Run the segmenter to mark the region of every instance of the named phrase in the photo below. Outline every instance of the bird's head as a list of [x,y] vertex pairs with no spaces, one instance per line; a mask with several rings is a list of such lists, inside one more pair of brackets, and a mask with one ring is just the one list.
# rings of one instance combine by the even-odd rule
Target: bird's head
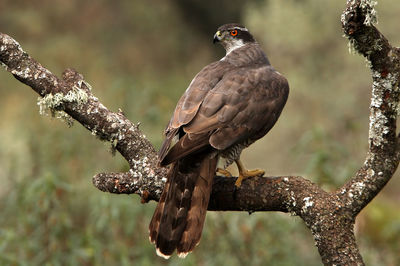
[[248,30],[248,29],[241,25],[234,23],[226,24],[219,27],[214,35],[214,43],[219,42],[225,49],[227,54],[233,50],[242,46],[248,43],[255,42],[255,40]]

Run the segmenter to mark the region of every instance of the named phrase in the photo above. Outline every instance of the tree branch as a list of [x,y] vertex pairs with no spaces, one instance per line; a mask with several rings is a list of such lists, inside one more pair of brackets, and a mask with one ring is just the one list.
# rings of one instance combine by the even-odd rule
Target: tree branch
[[353,1],[348,0],[346,9],[342,15],[342,26],[345,34],[354,50],[364,56],[368,61],[373,79],[369,122],[369,147],[365,162],[356,175],[339,190],[338,194],[342,199],[346,206],[355,216],[377,195],[391,178],[396,170],[399,163],[399,143],[396,134],[396,122],[398,114],[398,107],[400,92],[399,87],[400,61],[400,50],[391,46],[388,41],[377,29],[373,24],[376,20],[376,13],[374,9],[376,2],[363,0]]
[[[15,78],[29,86],[42,97],[39,102],[42,111],[47,109],[54,115],[59,115],[62,111],[80,123],[100,139],[110,141],[115,148],[128,162],[131,170],[123,176],[130,177],[129,193],[142,195],[144,191],[150,194],[150,198],[157,199],[163,186],[162,179],[165,175],[165,169],[157,167],[157,159],[155,149],[139,129],[139,127],[127,119],[122,112],[115,113],[107,109],[92,93],[89,85],[84,81],[82,76],[72,69],[65,70],[61,80],[29,56],[14,39],[7,35],[0,33],[0,61]],[[107,174],[111,178],[119,178],[121,174]],[[101,174],[95,178],[106,175]]]
[[[356,216],[375,196],[394,174],[400,159],[400,146],[396,132],[397,107],[400,93],[398,88],[400,68],[400,49],[393,48],[381,33],[373,26],[375,15],[372,1],[364,0],[349,0],[342,16],[342,23],[344,32],[354,49],[369,60],[372,72],[373,83],[370,110],[369,148],[364,165],[360,169],[349,181],[336,191],[328,193],[310,181],[299,176],[275,177],[258,177],[244,180],[239,189],[234,186],[235,178],[215,177],[208,210],[217,211],[276,211],[287,212],[301,217],[312,232],[324,265],[364,265],[355,240],[353,229]],[[7,35],[0,33],[0,63],[19,80],[29,86],[40,95],[39,103],[43,114],[46,110],[55,116],[76,120],[100,139],[110,141],[115,148],[126,159],[131,169],[125,173],[102,173],[93,177],[93,184],[102,191],[113,193],[137,194],[142,197],[142,202],[159,199],[165,181],[166,169],[158,167],[156,151],[136,125],[129,121],[121,111],[117,113],[109,111],[93,94],[88,83],[76,71],[69,69],[65,70],[61,80],[25,53],[17,42]]]

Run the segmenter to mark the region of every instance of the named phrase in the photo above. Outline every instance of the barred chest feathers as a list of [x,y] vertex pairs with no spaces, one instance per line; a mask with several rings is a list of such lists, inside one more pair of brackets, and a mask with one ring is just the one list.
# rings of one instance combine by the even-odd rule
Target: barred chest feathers
[[224,150],[219,152],[219,154],[222,160],[222,168],[225,169],[230,165],[236,160],[239,159],[242,151],[244,149],[251,145],[255,141],[253,140],[248,139],[240,143],[238,143]]

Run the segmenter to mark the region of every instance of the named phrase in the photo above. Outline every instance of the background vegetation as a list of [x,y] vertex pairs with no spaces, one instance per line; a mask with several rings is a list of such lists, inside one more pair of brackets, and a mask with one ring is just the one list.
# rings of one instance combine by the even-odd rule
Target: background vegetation
[[[243,159],[249,167],[263,167],[271,175],[304,175],[328,189],[334,189],[354,173],[364,160],[367,146],[369,103],[371,81],[364,60],[359,56],[349,54],[346,40],[341,35],[340,16],[346,1],[308,0],[205,1],[161,0],[144,1],[18,0],[0,0],[0,31],[10,35],[20,42],[24,49],[55,74],[60,74],[66,67],[73,67],[83,74],[101,101],[112,110],[122,109],[133,122],[141,122],[142,129],[155,145],[159,146],[162,140],[161,133],[173,110],[176,102],[194,75],[205,65],[220,58],[224,53],[221,47],[212,45],[212,37],[219,24],[237,21],[246,25],[261,43],[274,66],[289,79],[291,89],[289,100],[280,120],[269,135],[244,152]],[[201,244],[185,261],[174,257],[167,261],[156,256],[154,248],[148,241],[148,224],[155,206],[154,202],[142,206],[138,196],[113,195],[100,192],[91,185],[91,177],[101,171],[125,171],[128,166],[119,155],[112,157],[109,144],[101,142],[79,125],[69,128],[59,120],[39,116],[36,94],[5,71],[0,70],[0,265],[318,265],[322,264],[311,236],[301,219],[280,213],[248,213],[209,212]],[[358,217],[356,231],[362,255],[368,265],[400,265],[400,178],[398,173],[383,191]],[[400,35],[398,31],[400,6],[396,0],[387,0],[378,4],[379,28],[395,46],[400,42]]]

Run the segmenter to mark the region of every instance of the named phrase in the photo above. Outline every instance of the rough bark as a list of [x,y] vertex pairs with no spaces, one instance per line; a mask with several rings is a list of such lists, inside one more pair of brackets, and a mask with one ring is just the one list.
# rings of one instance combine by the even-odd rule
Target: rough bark
[[[342,24],[344,32],[354,50],[367,58],[370,63],[372,81],[372,92],[370,110],[369,139],[369,148],[365,162],[348,182],[334,192],[327,192],[307,179],[297,176],[275,177],[261,177],[244,180],[240,189],[234,187],[235,178],[215,177],[212,193],[208,209],[214,211],[276,211],[287,212],[301,217],[312,232],[323,263],[327,265],[364,265],[358,249],[353,230],[355,219],[358,214],[379,192],[394,174],[400,159],[399,137],[395,134],[399,99],[400,50],[390,45],[388,41],[374,26],[376,20],[373,0],[349,0],[342,16]],[[139,194],[144,202],[159,199],[165,180],[166,170],[157,166],[157,157],[155,149],[142,133],[139,128],[127,119],[122,112],[111,112],[94,96],[88,84],[81,75],[68,68],[60,79],[29,56],[16,41],[7,35],[0,33],[0,61],[7,71],[11,72],[15,78],[29,86],[43,98],[39,102],[42,112],[46,111],[63,117],[70,121],[74,119],[102,140],[110,141],[117,151],[121,153],[130,165],[130,170],[125,173],[102,173],[93,177],[93,184],[100,190],[112,193]]]

